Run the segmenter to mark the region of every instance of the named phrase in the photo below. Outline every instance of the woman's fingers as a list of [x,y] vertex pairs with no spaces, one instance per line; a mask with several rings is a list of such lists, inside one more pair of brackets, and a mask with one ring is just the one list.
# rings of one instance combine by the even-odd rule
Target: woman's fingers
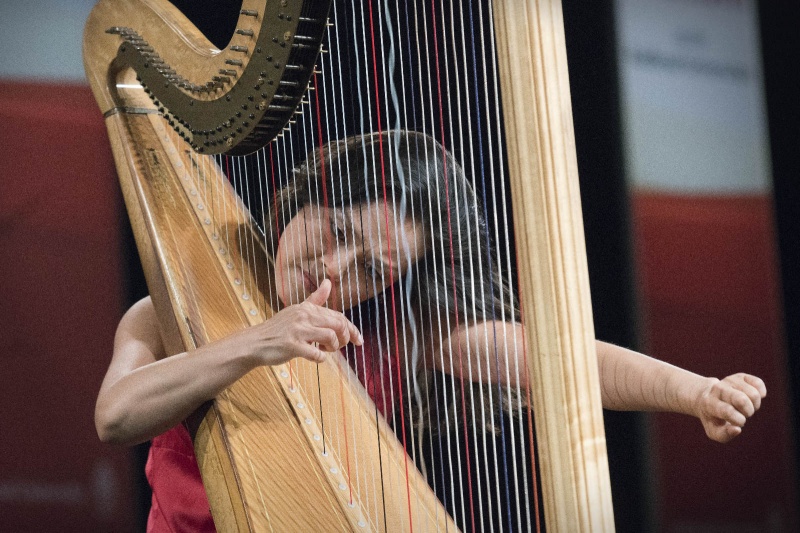
[[716,441],[725,443],[738,436],[749,417],[753,416],[760,407],[762,398],[766,395],[766,387],[761,379],[747,374],[740,373],[729,376],[713,385],[706,398],[706,414],[703,418],[703,422],[709,437]]
[[759,378],[748,374],[741,373],[727,377],[723,381],[730,383],[731,386],[739,390],[748,396],[752,403],[756,411],[760,408],[762,399],[766,396],[766,387],[763,381]]
[[326,352],[310,344],[306,344],[301,347],[299,351],[298,356],[308,360],[315,363],[321,363],[325,360],[327,356]]
[[746,393],[730,384],[721,381],[720,387],[721,385],[720,399],[724,402],[734,407],[739,413],[748,418],[754,414],[756,409],[752,400]]
[[313,304],[317,306],[324,306],[330,295],[332,285],[330,280],[326,279],[318,286],[317,290],[307,297],[305,301]]
[[[318,305],[306,305],[305,308],[308,313],[307,318],[310,325],[321,327],[329,328],[335,331],[339,338],[339,345],[343,346],[350,342],[357,345],[363,344],[363,339],[359,330],[343,313]],[[313,294],[305,302],[313,304]]]
[[344,316],[341,312],[326,308],[324,306],[331,293],[332,284],[330,280],[326,279],[320,284],[317,290],[308,297],[304,302],[313,304],[313,309],[311,317],[314,325],[331,328],[338,334],[340,346],[344,346],[349,342],[359,345],[363,344],[363,339],[357,327]]
[[336,331],[341,341],[342,347],[349,342],[357,345],[363,344],[363,339],[359,330],[347,317],[339,312],[321,307],[319,316],[315,324],[322,327],[328,327]]
[[307,342],[312,343],[317,343],[320,349],[326,352],[334,352],[340,349],[344,344],[340,339],[339,334],[333,329],[321,327],[313,327],[308,334]]
[[744,414],[749,417],[753,415],[760,407],[762,398],[766,395],[766,388],[762,380],[759,378],[745,374],[736,374],[722,379],[720,385],[729,387],[730,402],[735,406]]
[[729,424],[725,424],[718,433],[720,438],[714,439],[719,442],[726,443],[742,433],[742,427]]
[[755,376],[747,374],[739,374],[744,381],[755,388],[758,392],[759,396],[762,398],[766,397],[767,393],[766,385],[763,380]]
[[711,416],[720,420],[739,427],[744,426],[747,419],[747,417],[729,402],[722,398],[713,399],[710,408],[710,412]]

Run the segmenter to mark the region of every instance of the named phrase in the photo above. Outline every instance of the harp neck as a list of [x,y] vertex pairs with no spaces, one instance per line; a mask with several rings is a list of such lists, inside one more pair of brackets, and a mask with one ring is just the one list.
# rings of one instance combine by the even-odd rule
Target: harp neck
[[225,49],[217,49],[173,6],[166,1],[142,0],[115,3],[105,0],[96,5],[87,24],[84,41],[84,63],[90,83],[104,113],[112,113],[121,106],[118,89],[134,82],[142,85],[146,97],[154,108],[164,115],[171,127],[198,153],[209,154],[223,153],[241,155],[255,151],[274,138],[291,118],[308,85],[326,24],[330,1],[282,2],[244,0],[233,38]]

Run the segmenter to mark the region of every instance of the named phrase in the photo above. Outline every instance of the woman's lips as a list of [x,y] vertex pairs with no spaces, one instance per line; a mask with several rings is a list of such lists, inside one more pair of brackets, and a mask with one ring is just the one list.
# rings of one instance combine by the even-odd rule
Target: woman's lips
[[315,276],[314,278],[309,272],[302,271],[303,283],[305,289],[308,294],[312,293],[316,291],[318,286]]

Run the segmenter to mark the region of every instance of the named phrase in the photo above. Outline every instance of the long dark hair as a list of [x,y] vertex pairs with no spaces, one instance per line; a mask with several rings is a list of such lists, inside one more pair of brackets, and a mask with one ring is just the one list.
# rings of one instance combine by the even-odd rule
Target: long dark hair
[[483,218],[480,201],[458,162],[432,137],[418,132],[398,130],[350,137],[344,140],[330,142],[309,154],[304,164],[294,171],[293,177],[280,192],[278,202],[277,231],[281,233],[290,220],[307,205],[314,204],[344,209],[360,204],[388,201],[410,218],[424,226],[428,246],[425,254],[412,269],[419,283],[412,283],[411,299],[419,310],[447,310],[453,318],[457,312],[462,322],[498,319],[517,320],[518,312],[505,282],[495,272],[491,276],[479,266],[476,249],[487,254],[486,222]]
[[[314,204],[343,209],[372,202],[391,202],[399,216],[422,223],[426,236],[426,252],[396,285],[412,322],[428,324],[430,336],[440,335],[444,342],[457,323],[461,326],[492,320],[519,321],[518,307],[506,281],[499,276],[496,269],[490,272],[480,263],[492,250],[480,201],[461,166],[443,146],[430,136],[416,132],[399,130],[355,136],[328,143],[310,153],[279,193],[276,236],[280,235],[289,221],[307,205]],[[412,357],[416,402],[421,410],[416,426],[425,426],[426,412],[435,407],[420,399],[430,393],[428,379],[417,381],[418,375],[426,371],[416,357]],[[455,397],[465,393],[460,390],[447,401],[450,421],[440,420],[440,424],[461,422],[460,407]],[[507,412],[519,406],[519,400],[512,389],[509,402],[504,393],[499,398],[501,409]],[[490,396],[488,383],[476,384],[472,395]],[[438,332],[433,324],[438,320],[451,330]],[[496,431],[494,423],[489,422],[485,429]]]

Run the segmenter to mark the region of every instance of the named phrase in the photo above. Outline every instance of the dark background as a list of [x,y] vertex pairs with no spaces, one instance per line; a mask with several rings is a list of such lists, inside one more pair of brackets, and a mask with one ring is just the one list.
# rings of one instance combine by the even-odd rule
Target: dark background
[[[150,499],[143,474],[146,445],[132,452],[99,445],[91,423],[93,401],[108,359],[114,327],[122,312],[146,291],[115,183],[102,123],[85,86],[59,86],[45,80],[0,80],[0,119],[4,120],[0,214],[0,243],[8,258],[0,276],[2,331],[0,338],[6,371],[2,372],[4,444],[0,448],[0,479],[45,479],[56,493],[40,492],[32,484],[0,485],[0,530],[31,531],[143,530]],[[669,416],[606,412],[606,434],[618,531],[676,530],[680,524],[707,518],[698,515],[750,517],[729,521],[727,531],[763,531],[772,505],[787,517],[783,531],[797,523],[797,471],[800,406],[800,369],[800,209],[800,84],[794,72],[800,63],[800,4],[759,2],[759,11],[774,193],[767,201],[774,211],[770,223],[775,233],[780,349],[776,372],[788,385],[766,399],[762,422],[756,417],[739,443],[720,448],[705,442],[694,428],[679,435],[680,450],[664,450],[663,428],[672,427]],[[646,349],[652,337],[652,310],[639,277],[641,270],[637,195],[628,188],[624,167],[613,2],[564,2],[564,16],[595,328],[598,338],[637,349]],[[739,465],[758,487],[749,495],[733,494],[718,507],[698,508],[714,491],[725,494],[738,480],[701,480],[686,466],[694,455]],[[234,28],[238,1],[173,1],[180,8],[191,5],[196,23],[217,46],[224,46]],[[61,481],[74,478],[101,488],[109,464],[122,474],[116,480],[122,501],[108,511],[100,511],[91,490]],[[779,455],[758,453],[762,440],[789,440],[790,451]],[[787,472],[770,484],[762,472]],[[780,490],[789,500],[770,500],[770,490]],[[745,509],[735,502],[750,501]],[[54,181],[60,193],[51,193]],[[684,503],[680,491],[694,506]]]

